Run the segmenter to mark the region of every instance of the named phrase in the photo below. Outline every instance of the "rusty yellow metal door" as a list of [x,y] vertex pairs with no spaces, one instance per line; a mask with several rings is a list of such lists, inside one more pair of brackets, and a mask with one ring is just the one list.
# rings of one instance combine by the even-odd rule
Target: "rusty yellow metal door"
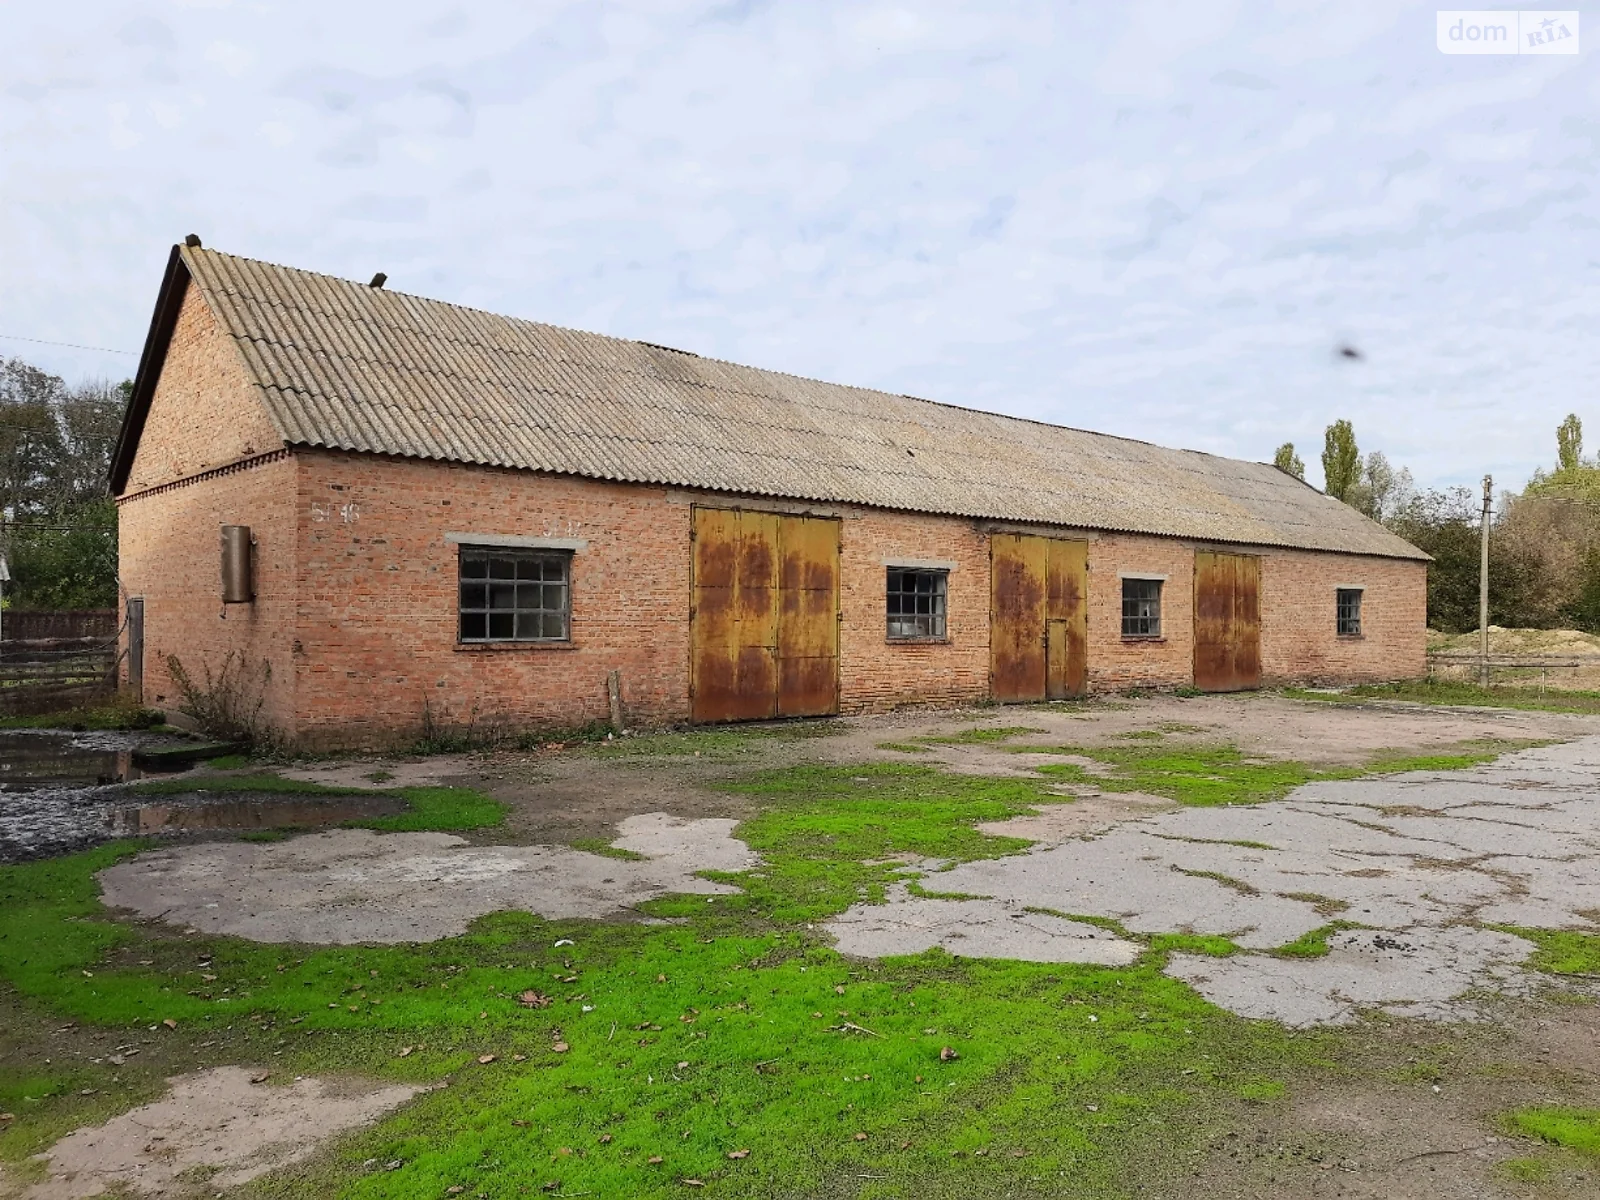
[[839,626],[839,569],[840,523],[837,519],[785,516],[778,519],[778,539],[780,556],[776,710],[778,716],[815,716],[838,712]]
[[692,719],[705,723],[833,713],[838,711],[838,582],[839,524],[836,520],[782,516],[768,513],[695,507],[692,522],[690,639]]
[[991,535],[991,696],[1001,702],[1033,701],[1084,694],[1087,675],[1087,543],[1020,534]]
[[1087,690],[1087,542],[1047,538],[1046,559],[1046,657],[1047,673],[1046,694],[1051,700],[1082,696]]
[[727,721],[769,718],[776,715],[777,677],[777,516],[769,514],[698,508],[693,511],[691,574],[691,669],[692,717],[698,721]]
[[1194,685],[1203,691],[1218,692],[1250,690],[1260,685],[1259,558],[1215,551],[1197,551],[1195,557],[1194,628]]

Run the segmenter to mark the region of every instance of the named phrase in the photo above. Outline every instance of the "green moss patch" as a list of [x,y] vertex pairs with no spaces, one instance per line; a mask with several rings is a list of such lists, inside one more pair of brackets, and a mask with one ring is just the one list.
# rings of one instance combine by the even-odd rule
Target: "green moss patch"
[[1016,726],[978,726],[947,735],[930,735],[917,738],[918,742],[928,744],[979,745],[1000,743],[1024,735],[1043,732],[1039,727]]
[[1552,1107],[1532,1107],[1514,1111],[1507,1118],[1508,1127],[1515,1132],[1568,1148],[1587,1155],[1600,1156],[1600,1109]]
[[1600,935],[1571,931],[1562,931],[1503,926],[1498,928],[1534,943],[1537,948],[1528,961],[1528,965],[1537,970],[1558,975],[1579,975],[1600,977]]
[[1295,940],[1273,950],[1274,955],[1281,958],[1302,959],[1326,957],[1329,952],[1328,939],[1335,934],[1352,929],[1366,928],[1358,923],[1346,921],[1334,921],[1310,931]]
[[602,838],[578,838],[572,840],[571,845],[576,849],[623,861],[644,861],[646,856],[635,851],[614,846]]
[[[886,888],[906,854],[963,862],[1017,851],[1027,842],[979,834],[974,824],[1028,812],[1045,794],[1043,781],[949,776],[911,764],[766,771],[738,787],[759,809],[739,832],[765,859],[758,870],[732,876],[740,895],[679,897],[657,903],[683,923],[665,926],[548,920],[513,912],[479,919],[465,936],[417,946],[279,947],[115,921],[98,906],[94,873],[141,847],[125,843],[57,860],[0,868],[0,977],[32,1009],[38,1030],[66,1021],[124,1029],[171,1049],[169,1059],[211,1065],[218,1051],[294,1073],[333,1070],[448,1084],[294,1173],[295,1194],[360,1197],[538,1193],[644,1197],[681,1196],[691,1178],[725,1194],[1006,1195],[1070,1178],[1075,1194],[1121,1194],[1131,1179],[1181,1165],[1220,1106],[1279,1095],[1282,1075],[1311,1063],[1319,1040],[1229,1016],[1160,972],[1157,955],[1125,969],[952,959],[940,951],[870,964],[844,960],[806,926]],[[0,1157],[19,1158],[78,1105],[70,1078],[29,1107],[0,1138]],[[1227,939],[1152,939],[1160,948],[1229,953]],[[361,1169],[366,1159],[402,1164],[392,1172]]]
[[1509,748],[1526,744],[1475,743],[1452,754],[1415,755],[1380,754],[1363,767],[1317,769],[1300,762],[1252,758],[1230,745],[1172,747],[1147,745],[1085,747],[1011,746],[1013,751],[1089,758],[1113,768],[1112,775],[1092,774],[1075,763],[1047,763],[1036,768],[1043,775],[1078,782],[1091,782],[1107,791],[1134,791],[1164,796],[1185,805],[1201,807],[1275,800],[1312,781],[1356,779],[1366,775],[1423,770],[1461,769],[1489,761]]

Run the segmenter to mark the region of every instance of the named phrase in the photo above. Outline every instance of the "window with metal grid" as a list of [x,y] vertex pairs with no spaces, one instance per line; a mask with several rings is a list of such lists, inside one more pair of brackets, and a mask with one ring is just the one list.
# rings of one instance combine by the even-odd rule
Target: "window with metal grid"
[[570,637],[570,553],[493,547],[461,546],[459,558],[459,638],[462,643],[567,641]]
[[1122,636],[1132,638],[1159,638],[1161,634],[1161,602],[1162,580],[1126,578],[1122,582]]
[[913,639],[941,639],[946,637],[947,587],[948,573],[942,570],[889,568],[887,572],[887,637],[892,640]]
[[1349,589],[1341,588],[1336,590],[1336,627],[1338,636],[1360,636],[1362,632],[1362,605],[1363,591],[1359,589]]

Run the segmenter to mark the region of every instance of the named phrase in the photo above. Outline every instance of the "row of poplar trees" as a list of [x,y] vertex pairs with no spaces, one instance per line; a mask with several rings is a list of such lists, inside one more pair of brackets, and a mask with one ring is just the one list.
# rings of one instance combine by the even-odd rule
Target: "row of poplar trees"
[[[1490,623],[1517,628],[1574,628],[1600,634],[1600,457],[1584,456],[1582,421],[1573,413],[1556,430],[1556,461],[1552,470],[1539,469],[1520,493],[1505,491],[1495,501],[1491,528]],[[1380,522],[1433,557],[1428,584],[1429,626],[1450,634],[1474,630],[1478,621],[1480,495],[1468,487],[1417,490],[1409,470],[1393,467],[1380,451],[1361,455],[1351,423],[1342,419],[1326,427],[1322,460],[1326,492]],[[1278,448],[1273,461],[1278,468],[1303,479],[1306,468],[1291,442]]]

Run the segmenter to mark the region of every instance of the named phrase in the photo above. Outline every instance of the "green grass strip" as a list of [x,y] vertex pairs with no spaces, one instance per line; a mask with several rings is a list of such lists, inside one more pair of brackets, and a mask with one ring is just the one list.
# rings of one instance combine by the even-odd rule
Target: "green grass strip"
[[1600,692],[1511,686],[1493,686],[1486,689],[1474,684],[1449,681],[1408,681],[1395,683],[1362,685],[1335,692],[1288,688],[1281,693],[1290,699],[1339,704],[1358,704],[1370,701],[1399,701],[1433,705],[1512,708],[1520,710],[1583,713],[1600,713]]
[[1509,1113],[1508,1124],[1513,1131],[1530,1136],[1592,1156],[1600,1156],[1600,1109],[1591,1109],[1551,1106],[1525,1108]]

